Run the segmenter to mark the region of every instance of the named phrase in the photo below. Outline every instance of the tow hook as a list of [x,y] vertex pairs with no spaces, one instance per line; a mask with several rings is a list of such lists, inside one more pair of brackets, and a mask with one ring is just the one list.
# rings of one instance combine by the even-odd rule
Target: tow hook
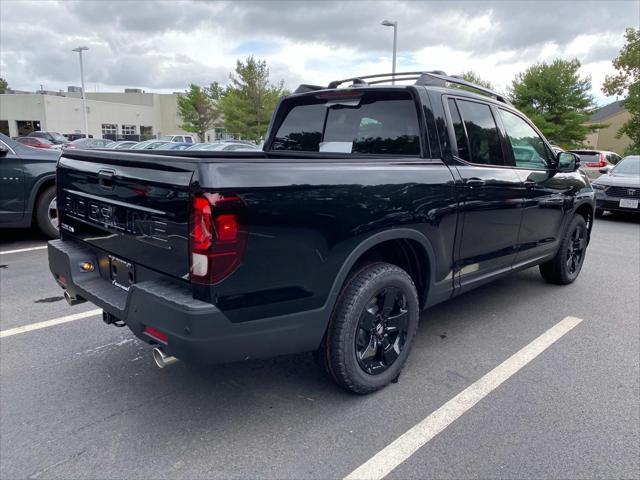
[[83,298],[78,296],[72,295],[66,290],[64,290],[64,297],[67,302],[70,306],[73,306],[86,302],[86,299]]
[[162,349],[155,347],[152,352],[154,360],[156,364],[159,368],[164,368],[177,362],[179,360],[175,357],[166,355]]

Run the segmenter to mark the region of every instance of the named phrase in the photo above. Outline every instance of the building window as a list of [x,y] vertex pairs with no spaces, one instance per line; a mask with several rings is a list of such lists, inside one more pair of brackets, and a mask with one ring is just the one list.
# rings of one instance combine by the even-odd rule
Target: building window
[[117,135],[117,124],[102,124],[102,133],[103,137],[106,135]]
[[140,133],[141,137],[145,140],[148,139],[153,138],[153,127],[151,126],[140,126]]
[[122,134],[125,135],[136,135],[136,125],[129,125],[123,124],[122,127]]
[[34,131],[41,131],[41,126],[39,121],[31,120],[16,120],[16,124],[18,136],[25,136]]

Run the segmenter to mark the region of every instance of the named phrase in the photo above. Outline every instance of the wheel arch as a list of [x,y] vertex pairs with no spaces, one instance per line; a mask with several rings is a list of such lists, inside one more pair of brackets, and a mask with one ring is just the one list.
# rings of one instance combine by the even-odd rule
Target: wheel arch
[[32,188],[28,201],[27,210],[31,218],[31,223],[33,224],[35,213],[35,205],[37,200],[42,193],[45,189],[55,185],[55,175],[47,175],[37,181]]
[[587,225],[587,229],[590,235],[592,229],[594,217],[595,212],[594,207],[590,202],[584,202],[576,207],[575,212],[576,215],[580,215],[584,217],[586,225]]
[[333,307],[338,296],[350,273],[371,261],[383,261],[397,265],[406,270],[416,284],[421,308],[425,305],[430,289],[434,282],[435,270],[435,253],[430,241],[426,236],[417,230],[406,228],[399,228],[374,234],[363,241],[354,248],[342,265],[334,281],[328,300]]

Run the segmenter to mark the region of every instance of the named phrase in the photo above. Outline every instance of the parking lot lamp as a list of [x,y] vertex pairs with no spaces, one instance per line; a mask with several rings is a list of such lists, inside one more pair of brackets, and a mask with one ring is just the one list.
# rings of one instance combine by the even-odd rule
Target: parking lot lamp
[[397,43],[397,33],[398,21],[393,21],[385,20],[381,22],[381,25],[386,26],[393,26],[393,46],[392,69],[392,74],[394,74],[392,80],[392,84],[395,84],[396,61]]
[[86,103],[85,88],[84,76],[83,65],[83,57],[82,52],[88,50],[88,47],[84,46],[79,46],[71,51],[80,53],[79,54],[80,68],[81,84],[81,88],[82,104],[84,116],[85,134],[85,138],[88,138],[89,134],[88,129],[88,123]]

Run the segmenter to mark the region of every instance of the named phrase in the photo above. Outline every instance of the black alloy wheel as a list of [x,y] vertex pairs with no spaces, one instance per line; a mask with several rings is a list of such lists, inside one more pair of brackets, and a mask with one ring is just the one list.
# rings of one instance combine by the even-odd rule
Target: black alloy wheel
[[411,344],[417,329],[419,317],[419,299],[412,277],[399,266],[387,263],[380,262],[363,265],[349,275],[339,295],[322,342],[316,353],[316,358],[322,368],[337,384],[352,392],[362,394],[373,392],[397,380],[411,350]]
[[386,287],[371,298],[360,317],[356,339],[356,354],[359,366],[368,374],[377,375],[387,370],[398,358],[406,342],[409,315],[406,296],[397,287]]
[[556,254],[551,260],[539,265],[541,275],[547,282],[562,285],[570,284],[578,277],[584,263],[589,236],[587,225],[584,217],[578,214],[574,216],[566,231],[565,235],[561,242]]
[[568,274],[573,276],[581,269],[587,242],[586,237],[586,229],[579,225],[577,225],[571,234],[571,240],[568,242],[567,257],[566,261]]

